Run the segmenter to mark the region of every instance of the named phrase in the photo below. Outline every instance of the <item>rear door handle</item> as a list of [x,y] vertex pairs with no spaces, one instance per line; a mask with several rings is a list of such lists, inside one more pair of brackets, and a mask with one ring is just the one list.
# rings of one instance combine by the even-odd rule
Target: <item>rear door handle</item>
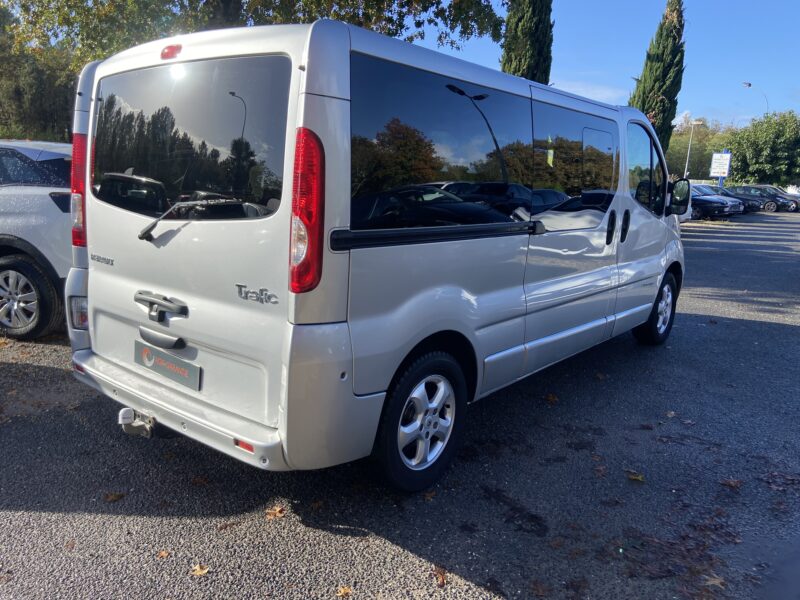
[[616,212],[612,210],[609,215],[609,219],[608,223],[606,239],[606,244],[609,245],[612,243],[616,225]]
[[158,322],[162,322],[166,313],[172,313],[185,316],[188,315],[188,306],[184,303],[174,298],[167,298],[166,296],[155,294],[149,291],[141,290],[135,293],[134,301],[147,307],[148,313],[150,319]]
[[181,349],[186,347],[186,343],[182,338],[157,331],[141,326],[139,326],[139,334],[144,341],[154,346],[165,349]]
[[621,243],[625,243],[629,229],[630,223],[630,211],[626,209],[624,212],[623,217],[621,228]]

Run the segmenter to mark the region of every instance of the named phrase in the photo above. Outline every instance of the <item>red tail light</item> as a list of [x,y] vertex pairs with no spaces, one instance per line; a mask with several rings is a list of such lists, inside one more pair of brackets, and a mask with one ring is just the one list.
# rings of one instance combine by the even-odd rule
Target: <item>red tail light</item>
[[321,280],[324,239],[324,149],[318,136],[310,130],[302,127],[297,129],[294,166],[290,254],[290,290],[295,293],[303,293],[314,289]]
[[72,226],[72,246],[86,247],[85,193],[85,188],[87,148],[87,134],[74,133],[73,138],[71,169],[71,204]]

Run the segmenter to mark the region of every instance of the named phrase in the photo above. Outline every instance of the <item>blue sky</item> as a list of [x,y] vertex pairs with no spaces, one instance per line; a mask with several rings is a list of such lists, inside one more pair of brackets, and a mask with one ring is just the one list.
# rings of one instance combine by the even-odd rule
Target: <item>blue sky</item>
[[[684,0],[686,24],[686,66],[677,114],[688,112],[695,116],[741,126],[767,111],[766,94],[771,111],[797,110],[800,103],[800,73],[797,44],[800,33],[800,0]],[[634,85],[633,78],[640,74],[648,45],[662,16],[666,0],[553,0],[554,39],[551,78],[556,87],[615,104],[625,104]],[[499,69],[500,47],[488,38],[474,39],[463,43],[461,51],[436,47],[435,33],[430,31],[420,44],[492,68]],[[742,81],[751,81],[753,88],[743,88]]]

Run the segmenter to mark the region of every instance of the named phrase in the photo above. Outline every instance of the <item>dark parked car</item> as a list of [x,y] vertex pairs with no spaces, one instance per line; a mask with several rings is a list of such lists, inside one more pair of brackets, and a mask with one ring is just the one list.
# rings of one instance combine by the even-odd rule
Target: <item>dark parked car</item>
[[698,184],[693,186],[693,190],[702,197],[711,197],[725,201],[729,206],[727,213],[731,215],[738,214],[745,212],[744,202],[738,198],[731,196],[727,196],[718,194],[709,186]]
[[763,210],[763,199],[755,196],[741,196],[737,197],[727,188],[711,185],[703,185],[699,187],[710,190],[716,195],[732,199],[737,199],[743,203],[745,213],[754,212]]
[[767,212],[786,211],[792,212],[797,211],[799,200],[778,187],[769,185],[744,185],[727,188],[729,192],[738,198],[757,198],[761,200],[763,204],[763,210]]
[[697,220],[705,218],[721,217],[730,215],[730,205],[726,200],[721,197],[712,195],[707,196],[703,194],[696,189],[697,186],[691,186],[691,214],[692,220]]

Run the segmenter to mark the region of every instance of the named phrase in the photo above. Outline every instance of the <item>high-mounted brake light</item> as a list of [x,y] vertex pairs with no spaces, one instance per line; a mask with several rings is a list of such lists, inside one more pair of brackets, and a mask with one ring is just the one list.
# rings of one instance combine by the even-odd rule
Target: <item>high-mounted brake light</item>
[[165,47],[161,50],[160,57],[163,60],[171,59],[176,58],[182,49],[182,45],[178,44],[170,45]]
[[324,151],[320,138],[308,128],[297,128],[294,165],[290,252],[290,290],[295,293],[303,293],[314,289],[321,279],[324,241]]
[[87,134],[74,133],[73,138],[71,169],[71,206],[72,228],[72,246],[86,247],[85,193],[85,187],[87,148]]

